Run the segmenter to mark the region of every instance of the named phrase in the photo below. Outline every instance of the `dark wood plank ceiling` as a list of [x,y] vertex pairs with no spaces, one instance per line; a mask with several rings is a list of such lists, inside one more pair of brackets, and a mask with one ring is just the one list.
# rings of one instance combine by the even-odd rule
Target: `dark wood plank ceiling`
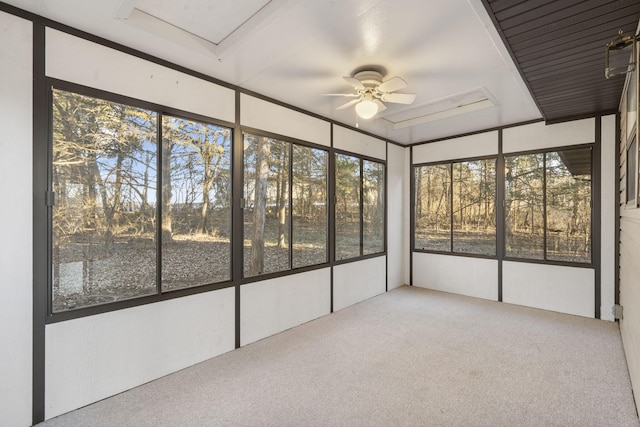
[[622,94],[625,77],[619,76],[608,79],[604,78],[605,50],[606,43],[617,36],[620,29],[627,33],[635,33],[640,17],[640,0],[482,0],[546,121],[555,121],[616,111]]

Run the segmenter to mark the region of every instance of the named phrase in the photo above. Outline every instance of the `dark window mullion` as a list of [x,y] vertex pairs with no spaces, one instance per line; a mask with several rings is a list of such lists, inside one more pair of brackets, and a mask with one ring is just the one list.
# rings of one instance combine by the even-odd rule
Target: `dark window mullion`
[[163,116],[162,112],[158,112],[156,118],[156,143],[157,167],[156,180],[157,184],[156,193],[156,294],[162,293],[162,216],[163,214],[162,209],[163,205],[162,188],[163,184],[162,177],[162,169],[163,165],[162,161],[164,150],[164,146],[162,128]]
[[363,195],[364,187],[363,180],[364,182],[364,170],[363,165],[364,161],[361,157],[359,160],[360,166],[360,192],[359,196],[360,222],[360,256],[363,256],[364,252],[364,247],[363,249],[364,243],[364,199]]
[[[327,217],[327,261],[334,264],[336,257],[336,247],[335,243],[336,239],[336,195],[335,191],[336,183],[336,174],[335,159],[336,155],[332,150],[327,153],[327,175],[326,179],[327,183],[327,209],[326,213]],[[331,132],[333,133],[333,128]]]
[[449,163],[449,170],[450,174],[449,178],[450,188],[450,201],[449,205],[450,215],[450,252],[454,252],[453,236],[454,222],[453,200],[454,194],[454,180],[453,167],[453,163]]
[[292,214],[293,206],[292,200],[293,190],[292,188],[293,184],[293,155],[294,151],[293,148],[294,144],[289,142],[289,150],[288,181],[288,209],[289,231],[289,268],[290,270],[294,268],[293,263],[293,218]]
[[547,177],[546,160],[547,152],[544,152],[543,155],[543,258],[545,261],[548,260],[547,253]]
[[55,212],[55,207],[56,189],[54,185],[54,177],[55,171],[53,150],[54,146],[53,129],[54,129],[53,104],[53,86],[49,86],[47,91],[49,111],[47,115],[48,125],[48,129],[52,130],[47,136],[47,142],[46,157],[47,161],[46,178],[46,186],[45,193],[51,194],[53,198],[51,205],[45,208],[47,223],[46,243],[47,247],[46,253],[47,259],[47,266],[46,271],[47,279],[47,308],[46,315],[49,316],[53,313],[54,283],[53,261],[54,249],[54,229],[53,216]]

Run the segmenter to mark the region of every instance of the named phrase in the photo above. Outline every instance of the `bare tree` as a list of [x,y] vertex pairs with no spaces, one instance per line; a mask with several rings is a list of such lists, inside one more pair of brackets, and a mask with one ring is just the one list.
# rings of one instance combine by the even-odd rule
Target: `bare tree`
[[266,214],[267,188],[269,173],[269,161],[271,145],[265,137],[257,137],[256,170],[254,192],[253,231],[251,239],[252,246],[250,264],[250,270],[252,275],[261,274],[264,269],[264,244],[265,242],[264,233]]

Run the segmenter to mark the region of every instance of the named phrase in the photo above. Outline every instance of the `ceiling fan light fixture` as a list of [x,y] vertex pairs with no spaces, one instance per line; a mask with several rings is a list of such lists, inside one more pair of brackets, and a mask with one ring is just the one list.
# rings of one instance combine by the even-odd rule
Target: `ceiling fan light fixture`
[[355,109],[358,116],[363,119],[369,119],[373,117],[377,114],[378,110],[378,105],[374,101],[371,96],[365,96],[362,100],[355,105]]

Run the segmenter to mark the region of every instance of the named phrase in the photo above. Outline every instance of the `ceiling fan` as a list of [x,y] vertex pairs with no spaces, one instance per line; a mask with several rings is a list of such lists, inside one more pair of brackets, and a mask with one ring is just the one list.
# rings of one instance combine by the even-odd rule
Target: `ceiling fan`
[[370,70],[365,70],[356,73],[351,77],[345,76],[344,79],[355,89],[356,93],[332,94],[325,94],[328,96],[334,96],[353,97],[354,99],[338,107],[337,110],[345,109],[355,105],[356,112],[360,118],[365,119],[373,118],[378,112],[386,109],[384,102],[404,104],[410,104],[414,102],[416,94],[393,93],[408,86],[406,82],[400,77],[393,77],[383,82],[381,73]]

